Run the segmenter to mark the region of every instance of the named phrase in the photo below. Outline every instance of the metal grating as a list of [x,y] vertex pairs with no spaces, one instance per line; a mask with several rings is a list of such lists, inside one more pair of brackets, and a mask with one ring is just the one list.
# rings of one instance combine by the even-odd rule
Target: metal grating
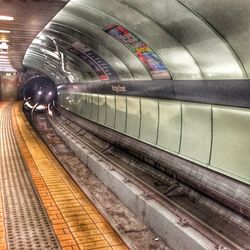
[[14,136],[11,121],[11,109],[12,105],[8,105],[0,114],[0,165],[0,181],[3,200],[4,217],[6,229],[7,240],[9,249],[16,249],[20,250],[25,249],[60,249],[56,236],[55,236],[44,208],[37,194],[27,170],[21,158]]

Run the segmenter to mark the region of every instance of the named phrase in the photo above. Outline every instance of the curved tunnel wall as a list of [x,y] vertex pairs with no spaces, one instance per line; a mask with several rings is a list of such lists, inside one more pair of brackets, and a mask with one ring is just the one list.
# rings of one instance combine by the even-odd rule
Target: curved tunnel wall
[[138,97],[96,94],[75,92],[69,92],[60,90],[58,100],[59,104],[63,107],[85,118],[145,142],[182,157],[246,183],[250,184],[250,157],[249,150],[250,140],[249,136],[250,132],[250,113],[249,109],[206,104],[200,104],[189,102],[166,100]]
[[[87,46],[107,62],[109,66],[113,68],[120,80],[142,80],[154,78],[137,53],[139,48],[132,47],[123,39],[133,36],[135,40],[139,39],[145,48],[145,45],[153,57],[158,57],[173,79],[179,80],[184,79],[196,80],[207,79],[247,79],[250,69],[250,51],[247,43],[250,34],[249,5],[245,0],[238,0],[236,7],[233,0],[223,1],[223,4],[217,1],[207,4],[202,1],[188,0],[159,0],[153,1],[128,0],[124,1],[112,0],[105,1],[101,0],[71,0],[65,7],[45,28],[32,43],[42,50],[29,46],[23,64],[28,67],[34,67],[32,61],[39,55],[46,60],[46,54],[41,47],[52,47],[52,52],[56,52],[55,47],[49,40],[53,38],[61,52],[65,54],[65,60],[74,60],[80,71],[86,77],[85,81],[94,79],[89,77],[81,66],[85,60],[73,58],[73,53],[69,49],[75,42],[79,42]],[[125,28],[126,35],[120,40],[115,37],[116,28],[111,33],[107,30],[111,25]],[[90,68],[91,75],[95,75],[95,70]],[[51,68],[46,67],[46,72],[50,73]]]
[[[250,180],[249,132],[249,90],[250,56],[250,47],[248,43],[250,36],[249,2],[244,0],[229,0],[225,1],[167,0],[144,1],[138,0],[71,0],[65,7],[44,29],[33,42],[27,51],[23,63],[25,67],[37,69],[52,78],[58,86],[74,84],[83,86],[82,91],[60,90],[59,104],[79,115],[115,130],[156,146],[204,166],[249,184]],[[136,87],[137,92],[131,95],[127,92],[120,96],[107,90],[99,92],[93,89],[102,89],[102,85],[107,81],[118,84],[126,80]],[[154,73],[144,59],[154,59],[152,65],[157,67]],[[144,88],[138,83],[149,79],[151,83]],[[160,97],[152,94],[157,89],[162,90]],[[165,75],[157,74],[157,69],[167,72]]]

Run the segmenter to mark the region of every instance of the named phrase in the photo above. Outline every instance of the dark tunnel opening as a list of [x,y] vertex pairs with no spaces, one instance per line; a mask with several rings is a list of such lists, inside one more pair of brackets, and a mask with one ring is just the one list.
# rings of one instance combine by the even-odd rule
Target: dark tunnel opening
[[36,106],[37,111],[38,110],[46,110],[48,106],[53,106],[57,99],[57,92],[55,83],[48,77],[44,76],[38,76],[29,80],[24,83],[21,89],[21,95],[25,102],[24,103],[24,107],[28,109],[32,109]]

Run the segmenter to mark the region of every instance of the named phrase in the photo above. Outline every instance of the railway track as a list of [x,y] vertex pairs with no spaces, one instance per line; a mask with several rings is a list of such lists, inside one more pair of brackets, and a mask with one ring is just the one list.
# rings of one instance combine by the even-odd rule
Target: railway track
[[[178,217],[178,223],[182,226],[198,232],[207,239],[214,247],[214,249],[248,249],[248,243],[249,224],[241,217],[227,209],[205,197],[176,180],[144,163],[113,147],[108,143],[104,142],[97,138],[98,144],[93,141],[94,137],[78,125],[71,122],[68,116],[61,116],[60,118],[52,117],[48,119],[52,126],[58,128],[69,137],[91,151],[91,153],[96,155],[100,161],[103,161],[109,165],[109,171],[115,170],[124,176],[124,181],[133,183],[144,191],[144,198],[156,201]],[[241,239],[237,238],[234,242],[234,236],[232,240],[224,236],[225,232],[220,233],[212,227],[205,223],[191,212],[197,205],[207,209],[209,208],[213,213],[217,212],[218,218],[222,216],[231,223],[235,224],[241,235]],[[230,232],[229,236],[235,235],[235,232]],[[202,212],[206,211],[202,208]],[[194,199],[197,202],[193,203]]]
[[[155,234],[138,220],[108,189],[103,186],[97,178],[93,176],[89,169],[85,167],[69,148],[65,146],[64,142],[52,131],[51,127],[47,126],[45,117],[39,115],[39,129],[41,138],[47,143],[51,150],[73,179],[87,196],[103,216],[120,236],[129,248],[135,250],[139,249],[150,250],[169,250],[170,248]],[[98,191],[94,192],[97,186]]]

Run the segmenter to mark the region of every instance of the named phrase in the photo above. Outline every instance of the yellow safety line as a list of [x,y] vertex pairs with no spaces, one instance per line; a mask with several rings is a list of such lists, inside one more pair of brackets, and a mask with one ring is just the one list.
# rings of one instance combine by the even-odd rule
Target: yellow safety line
[[127,249],[119,237],[108,224],[102,216],[74,182],[63,168],[54,157],[45,144],[40,139],[33,130],[24,116],[21,111],[21,106],[17,104],[13,112],[13,122],[16,138],[23,156],[30,171],[31,175],[43,202],[55,232],[63,249],[107,249],[122,250]]
[[2,194],[0,194],[0,250],[4,250],[8,248],[7,247],[5,233],[4,216],[3,207]]
[[[4,214],[3,206],[2,193],[2,188],[1,186],[0,201],[0,250],[5,250],[9,248],[7,248],[6,235],[5,231]],[[0,104],[0,112],[2,112],[8,103],[9,102],[3,101],[1,101]]]

